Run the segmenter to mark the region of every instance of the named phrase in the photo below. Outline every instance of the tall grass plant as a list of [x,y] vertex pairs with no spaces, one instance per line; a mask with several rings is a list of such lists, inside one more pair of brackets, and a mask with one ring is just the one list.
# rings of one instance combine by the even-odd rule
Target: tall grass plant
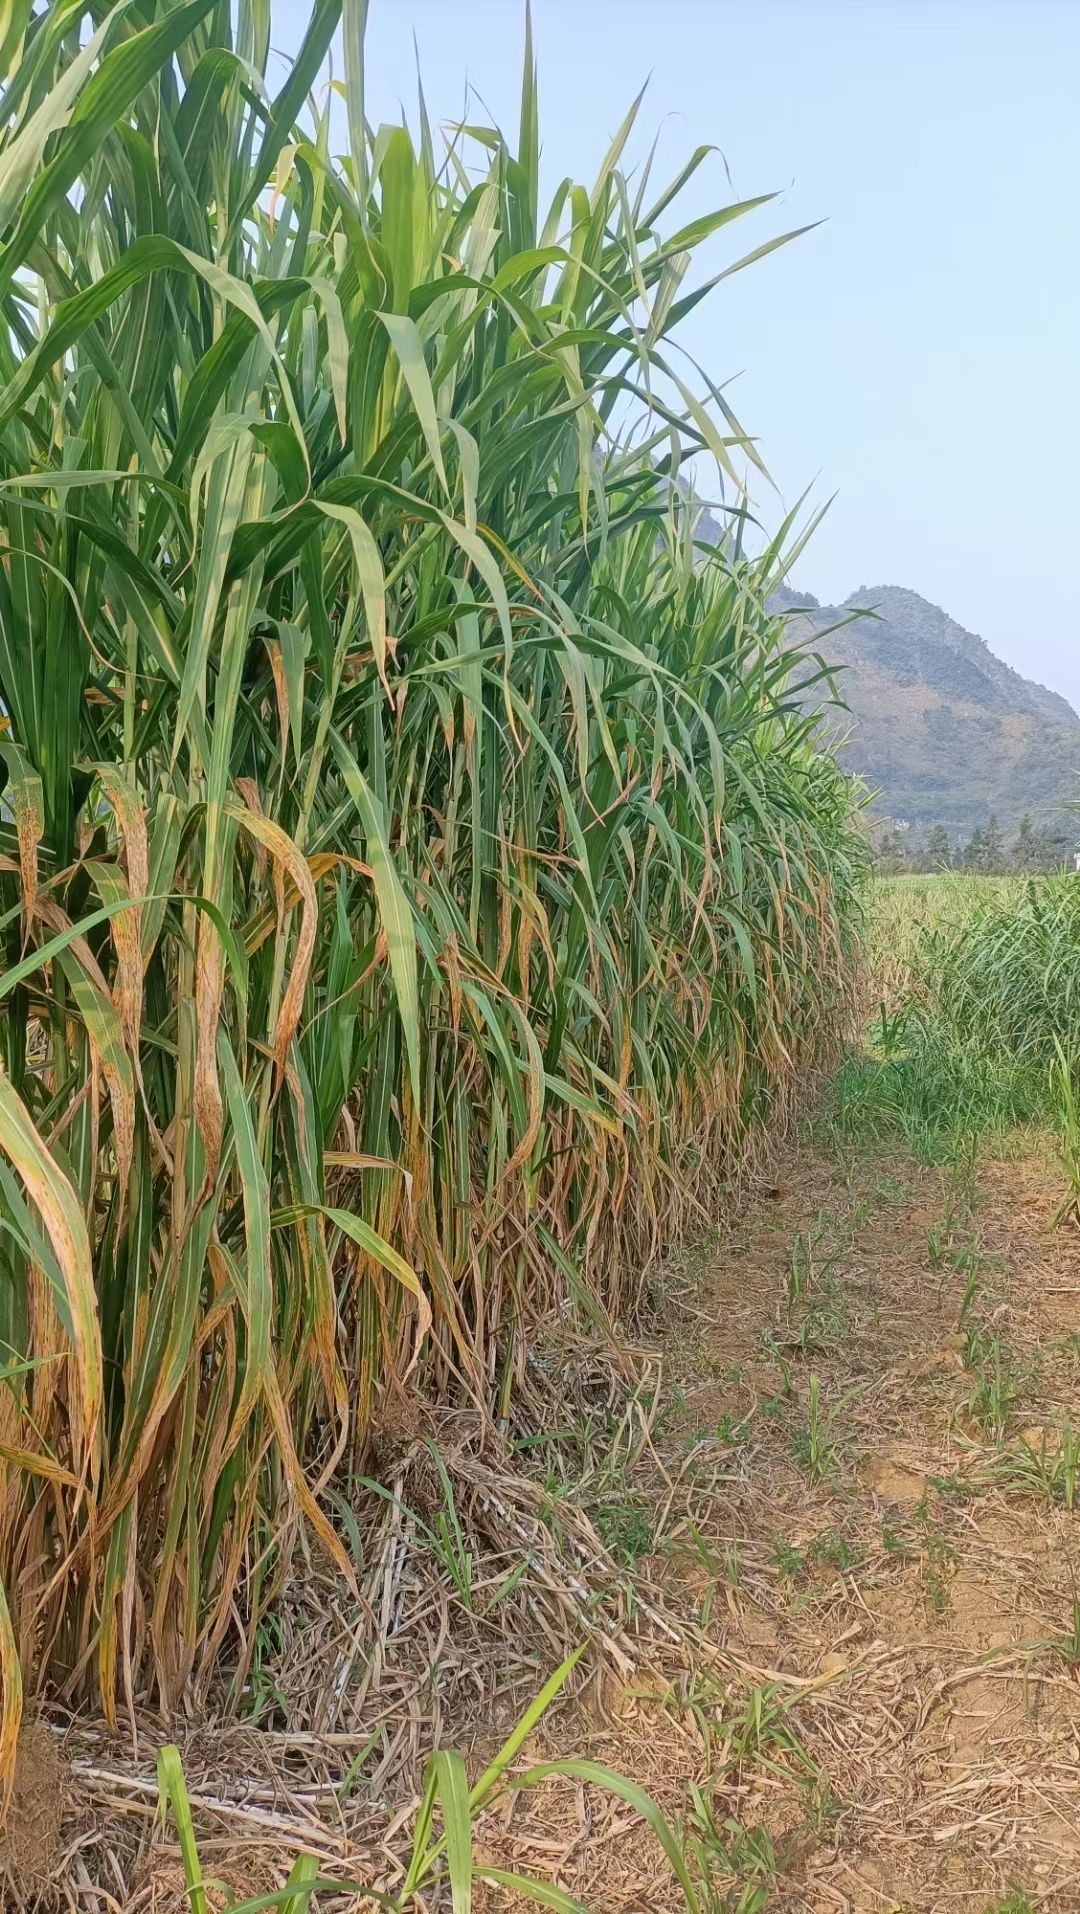
[[[0,776],[0,1212],[0,1652],[4,1697],[0,1760],[10,1774],[23,1683],[98,1690],[111,1719],[119,1695],[204,1693],[226,1647],[241,1679],[303,1527],[353,1577],[326,1491],[347,1464],[360,1474],[385,1399],[416,1389],[506,1414],[541,1318],[556,1306],[595,1320],[633,1307],[643,1268],[690,1228],[832,1038],[845,997],[862,864],[846,784],[802,702],[820,670],[765,607],[791,553],[792,525],[750,559],[740,475],[761,462],[721,391],[675,355],[672,334],[716,283],[782,241],[759,237],[705,282],[692,276],[698,250],[759,210],[757,199],[680,219],[677,201],[706,152],[665,183],[623,169],[633,107],[588,187],[565,179],[541,205],[537,87],[528,45],[517,129],[369,126],[364,111],[364,0],[317,0],[283,83],[271,81],[269,5],[153,0],[115,7],[9,7],[0,124]],[[686,474],[698,454],[718,473],[726,536],[703,549]],[[344,51],[342,158],[320,78],[339,25]]]

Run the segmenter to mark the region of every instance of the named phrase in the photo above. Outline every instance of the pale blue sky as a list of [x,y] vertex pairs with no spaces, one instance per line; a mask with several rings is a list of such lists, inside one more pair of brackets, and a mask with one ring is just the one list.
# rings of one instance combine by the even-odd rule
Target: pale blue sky
[[[822,219],[827,223],[720,288],[684,325],[682,340],[718,381],[740,374],[730,396],[788,503],[811,481],[817,498],[839,493],[793,581],[827,600],[865,584],[903,583],[942,605],[1016,667],[1080,701],[1080,624],[1074,594],[1080,497],[1080,228],[1076,212],[1080,176],[1080,0],[533,0],[545,162],[550,186],[566,171],[588,183],[634,92],[649,77],[632,163],[661,129],[658,176],[668,177],[699,142],[720,147],[739,197],[779,189],[781,200],[716,239],[708,260],[720,264],[779,230]],[[467,78],[497,121],[515,127],[524,13],[520,0],[370,0],[367,113],[376,121],[413,111],[415,30],[430,115],[438,121],[459,118]],[[688,217],[731,197],[719,156],[701,171],[684,198]],[[275,0],[275,42],[288,48],[307,13],[307,0]],[[759,490],[761,510],[774,516],[778,506]]]

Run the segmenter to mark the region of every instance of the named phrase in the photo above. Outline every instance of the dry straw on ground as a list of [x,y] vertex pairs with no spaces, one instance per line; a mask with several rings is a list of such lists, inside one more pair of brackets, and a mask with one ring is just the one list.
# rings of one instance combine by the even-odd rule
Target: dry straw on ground
[[[525,1756],[585,1755],[636,1777],[693,1839],[695,1785],[716,1824],[768,1829],[778,1864],[769,1909],[982,1914],[1018,1883],[1050,1914],[1069,1914],[1080,1855],[1080,1683],[1062,1647],[1076,1591],[1074,1513],[1001,1474],[1000,1462],[1080,1413],[1080,1361],[1075,1348],[1080,1256],[1074,1233],[1046,1233],[1056,1189],[1043,1154],[1034,1146],[979,1171],[971,1216],[982,1258],[974,1315],[1007,1343],[1018,1389],[1001,1449],[972,1416],[962,1269],[934,1267],[928,1244],[950,1205],[949,1176],[895,1153],[861,1158],[793,1147],[735,1229],[683,1267],[637,1393],[595,1358],[581,1366],[576,1401],[614,1407],[592,1468],[569,1473],[557,1539],[543,1475],[530,1481],[476,1443],[476,1427],[444,1431],[462,1522],[478,1566],[473,1613],[438,1574],[411,1518],[392,1511],[365,1592],[400,1616],[377,1679],[342,1718],[340,1672],[345,1643],[316,1570],[276,1673],[296,1697],[297,1725],[287,1730],[190,1730],[181,1746],[209,1863],[246,1892],[305,1848],[336,1873],[391,1887],[399,1873],[420,1759],[436,1739],[453,1739],[482,1764],[589,1611],[595,1649]],[[475,1832],[480,1856],[556,1881],[595,1910],[679,1910],[683,1901],[653,1837],[627,1806],[587,1784],[555,1780],[485,1816]],[[113,1870],[115,1906],[180,1910],[179,1874],[159,1836],[153,1840],[155,1720],[140,1721],[140,1750],[78,1725],[61,1742],[71,1799],[61,1876],[79,1914],[112,1906],[101,1894]],[[621,1505],[639,1510],[650,1532],[648,1552],[624,1568],[599,1545],[612,1456]],[[527,1540],[539,1566],[528,1614],[484,1614],[483,1599]],[[419,1431],[398,1453],[400,1486],[430,1512],[437,1498]],[[805,1435],[810,1374],[829,1418],[823,1474],[809,1481]],[[356,1753],[371,1748],[355,1787],[341,1787]],[[806,1284],[791,1306],[793,1255]],[[313,1616],[324,1601],[321,1647]]]

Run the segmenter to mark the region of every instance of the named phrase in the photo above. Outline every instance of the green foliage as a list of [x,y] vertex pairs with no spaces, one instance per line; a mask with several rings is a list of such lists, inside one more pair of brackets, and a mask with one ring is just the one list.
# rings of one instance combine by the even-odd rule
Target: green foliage
[[1080,1034],[1080,888],[1071,877],[1034,879],[1016,889],[1003,889],[956,926],[930,933],[922,943],[919,966],[930,1005],[925,1024],[925,1042],[943,1027],[958,1050],[1012,1052],[1019,1067],[1031,1073],[1032,1092],[1045,1104],[1047,1076],[1062,1043],[1068,1051]]
[[844,1573],[853,1568],[859,1560],[859,1553],[841,1532],[829,1531],[810,1544],[810,1553],[816,1562]]
[[592,1513],[596,1528],[606,1548],[616,1561],[631,1569],[640,1557],[651,1552],[654,1541],[653,1524],[646,1506],[628,1494],[604,1499]]
[[785,1581],[793,1585],[808,1577],[815,1566],[843,1574],[856,1567],[860,1559],[860,1552],[841,1531],[830,1528],[802,1549],[780,1540],[774,1546],[771,1559]]
[[1051,1125],[1060,1133],[1062,1163],[1071,1186],[1060,1215],[1071,1213],[1078,1146],[1070,1060],[1080,1049],[1080,887],[1071,876],[1028,880],[900,880],[877,886],[874,932],[882,990],[882,1011],[871,1033],[871,1052],[848,1060],[836,1087],[836,1113],[841,1129],[885,1136],[898,1131],[924,1161],[947,1161],[978,1137],[1006,1132],[1027,1122]]
[[765,1914],[777,1877],[786,1862],[766,1827],[745,1827],[733,1818],[718,1819],[715,1803],[698,1786],[691,1786],[691,1808],[687,1824],[687,1845],[700,1886],[702,1914]]
[[1049,1505],[1059,1502],[1070,1511],[1080,1508],[1080,1431],[1073,1428],[1066,1414],[1056,1430],[1043,1431],[1037,1444],[1025,1438],[1001,1453],[994,1466],[994,1478],[1022,1492],[1039,1496]]
[[815,1485],[835,1476],[838,1464],[838,1451],[832,1436],[836,1409],[830,1410],[822,1405],[820,1393],[820,1381],[816,1373],[809,1377],[806,1423],[795,1431],[794,1447],[797,1458],[804,1465],[809,1482]]
[[1050,1067],[1051,1095],[1056,1105],[1059,1162],[1067,1183],[1066,1193],[1055,1214],[1054,1222],[1057,1226],[1065,1221],[1080,1222],[1080,1102],[1075,1087],[1073,1066],[1060,1037],[1055,1037],[1056,1055]]
[[921,1542],[923,1586],[928,1607],[933,1617],[940,1620],[948,1613],[951,1606],[950,1584],[956,1567],[956,1551],[937,1526],[927,1491],[915,1513],[915,1521]]
[[[758,454],[714,387],[703,405],[672,367],[668,336],[706,289],[688,280],[697,247],[761,203],[730,204],[681,224],[671,204],[704,155],[658,196],[619,169],[632,111],[590,190],[567,184],[539,211],[536,78],[526,58],[519,140],[472,127],[437,157],[431,130],[365,126],[361,0],[320,0],[280,93],[265,93],[271,14],[203,0],[113,9],[82,47],[62,0],[39,8],[0,112],[0,696],[6,716],[0,832],[0,1338],[25,1369],[0,1395],[5,1493],[0,1548],[5,1689],[14,1696],[17,1652],[98,1685],[111,1717],[121,1676],[169,1710],[230,1651],[240,1692],[303,1523],[351,1579],[353,1540],[324,1494],[343,1456],[362,1466],[385,1388],[462,1389],[504,1416],[539,1316],[560,1305],[594,1325],[636,1303],[641,1269],[673,1244],[833,1036],[845,998],[864,857],[850,826],[851,793],[802,701],[819,670],[766,609],[793,527],[750,560],[736,471]],[[727,532],[716,550],[700,549],[684,462],[703,452],[718,466]],[[329,111],[310,104],[341,16],[349,155],[332,159]],[[471,1567],[449,1496],[432,1534],[465,1600]]]
[[999,1442],[1004,1438],[1019,1385],[1008,1350],[997,1336],[992,1335],[979,1325],[968,1331],[965,1348],[965,1365],[976,1377],[969,1403],[970,1409],[986,1436]]

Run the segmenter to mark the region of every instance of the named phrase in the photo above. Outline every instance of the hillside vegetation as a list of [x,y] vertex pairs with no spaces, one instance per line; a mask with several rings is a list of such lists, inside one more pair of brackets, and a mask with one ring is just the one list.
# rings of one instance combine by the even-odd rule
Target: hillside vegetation
[[1026,679],[995,657],[981,640],[911,590],[884,586],[859,589],[838,606],[820,606],[814,598],[782,587],[771,602],[791,615],[792,637],[807,643],[813,634],[830,663],[840,666],[836,689],[846,709],[833,712],[830,719],[845,764],[871,787],[875,812],[907,823],[914,843],[923,844],[934,826],[942,827],[953,845],[995,819],[1010,838],[1027,815],[1037,835],[1061,845],[1059,856],[1070,848],[1077,832],[1070,812],[1077,800],[1077,769],[1080,764],[1080,720],[1064,698]]
[[[365,123],[361,0],[319,0],[280,92],[271,91],[269,8],[241,8],[237,43],[216,0],[150,0],[94,18],[59,0],[10,26],[0,152],[0,491],[0,695],[3,711],[0,1333],[9,1353],[0,1406],[0,1640],[3,1764],[10,1775],[23,1684],[60,1683],[68,1695],[197,1700],[227,1667],[236,1698],[303,1534],[334,1564],[354,1641],[380,1626],[355,1594],[355,1508],[379,1498],[379,1428],[421,1398],[509,1422],[548,1311],[596,1324],[634,1306],[646,1266],[690,1229],[832,1039],[845,995],[861,865],[845,779],[796,693],[806,662],[766,601],[783,561],[720,549],[699,568],[677,476],[684,455],[708,450],[728,477],[749,446],[726,406],[691,392],[668,356],[668,337],[708,289],[690,278],[697,247],[761,202],[680,220],[676,199],[704,152],[665,185],[621,170],[630,113],[588,188],[566,181],[540,206],[538,97],[527,53],[518,130],[437,134]],[[341,16],[345,57],[342,138],[307,105]]]

